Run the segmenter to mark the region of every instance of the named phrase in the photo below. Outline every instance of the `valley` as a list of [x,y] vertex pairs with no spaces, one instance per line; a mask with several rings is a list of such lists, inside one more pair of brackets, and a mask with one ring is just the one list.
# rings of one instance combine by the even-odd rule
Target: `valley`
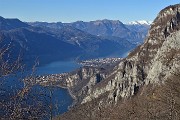
[[180,36],[180,4],[174,4],[166,7],[159,12],[153,22],[143,20],[124,23],[119,20],[111,20],[107,19],[87,21],[63,22],[23,22],[18,19],[0,17],[0,118],[3,120],[14,120],[18,119],[37,120],[114,120],[179,120],[180,116]]
[[[45,117],[54,116],[67,112],[68,108],[81,103],[83,97],[86,93],[83,87],[88,84],[88,80],[92,75],[96,74],[97,80],[92,83],[94,84],[104,78],[106,76],[101,76],[99,72],[103,72],[107,68],[113,68],[116,64],[122,60],[121,58],[112,58],[115,57],[123,57],[138,44],[141,43],[143,38],[138,38],[139,43],[131,42],[127,40],[123,37],[118,37],[122,34],[120,31],[119,36],[113,36],[108,34],[99,36],[99,35],[89,33],[89,31],[85,31],[72,25],[68,23],[61,24],[59,23],[43,23],[39,22],[31,23],[25,23],[17,19],[8,19],[1,17],[0,20],[0,44],[6,48],[10,47],[9,51],[14,60],[21,58],[21,64],[26,66],[25,70],[31,71],[32,66],[32,73],[22,73],[23,82],[15,79],[13,83],[7,80],[8,86],[3,82],[2,83],[4,89],[9,89],[10,86],[12,91],[15,93],[24,89],[31,90],[29,94],[26,99],[33,101],[30,97],[31,94],[39,94],[34,91],[41,91],[45,98],[41,98],[39,95],[35,95],[35,98],[43,104],[52,104],[52,114]],[[116,24],[115,21],[107,20],[102,20],[102,24]],[[117,26],[123,26],[123,29],[129,30],[119,21]],[[5,92],[2,92],[1,96],[4,96],[8,91],[5,90]],[[93,28],[96,32],[95,28],[103,29],[96,26]],[[52,100],[46,96],[51,96],[52,93]],[[78,95],[79,94],[84,91],[84,94]],[[34,80],[30,77],[36,77]],[[16,88],[15,85],[21,85]],[[40,112],[49,112],[44,110]],[[144,30],[146,34],[147,28]],[[30,74],[30,76],[26,76],[26,74]],[[88,72],[84,74],[85,70]],[[85,78],[87,81],[83,82]],[[112,29],[108,27],[107,29]],[[42,100],[47,99],[46,101]],[[9,97],[5,97],[5,99]]]

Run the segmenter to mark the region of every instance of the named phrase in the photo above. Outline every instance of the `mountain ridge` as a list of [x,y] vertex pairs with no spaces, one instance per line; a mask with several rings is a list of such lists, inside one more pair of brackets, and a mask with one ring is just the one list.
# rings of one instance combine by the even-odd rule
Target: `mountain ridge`
[[[20,21],[21,20],[15,19],[6,19],[2,17],[1,16],[0,23],[1,40],[5,40],[0,44],[8,44],[13,41],[13,45],[14,47],[12,51],[14,52],[14,55],[18,55],[20,51],[24,52],[25,59],[26,61],[29,57],[29,61],[34,59],[31,59],[32,56],[35,57],[35,56],[40,58],[40,63],[45,63],[41,61],[46,61],[46,58],[49,62],[53,62],[48,60],[49,58],[53,60],[53,61],[64,60],[64,58],[72,60],[93,58],[98,57],[104,57],[113,54],[117,55],[122,54],[123,56],[124,52],[126,52],[134,48],[136,46],[135,45],[124,39],[118,39],[114,40],[109,39],[92,35],[84,31],[78,29],[72,26],[65,26],[61,24],[63,23],[50,24],[45,22],[43,23],[36,23],[39,25],[35,26],[32,26]],[[52,49],[49,48],[46,43],[48,43],[53,46]],[[71,46],[66,48],[62,46]],[[32,43],[36,44],[33,47]],[[68,49],[72,47],[73,49],[74,50]],[[38,50],[38,53],[35,52],[35,50]],[[52,55],[52,58],[47,56]],[[51,54],[50,55],[50,50],[53,53]],[[56,56],[53,52],[57,53]],[[118,43],[118,40],[122,41]],[[49,24],[51,28],[48,27]],[[13,50],[16,48],[18,50]],[[32,36],[37,36],[37,39],[36,37]]]
[[[69,112],[65,113],[61,118],[68,119],[72,119],[71,114],[77,115],[76,117],[83,111],[82,106],[86,105],[85,106],[90,108],[88,112],[85,112],[90,115],[96,114],[90,109],[94,109],[95,106],[97,106],[97,111],[100,109],[99,117],[101,117],[101,107],[107,109],[110,107],[104,107],[107,105],[113,107],[113,103],[117,104],[119,103],[124,103],[124,101],[133,99],[139,93],[138,97],[141,97],[141,94],[145,94],[143,92],[149,85],[153,89],[157,86],[161,87],[166,83],[169,78],[172,82],[175,78],[179,77],[180,61],[180,15],[180,4],[176,4],[178,5],[169,6],[159,12],[159,13],[153,22],[151,26],[146,39],[144,43],[131,52],[128,56],[118,63],[115,67],[109,68],[99,68],[97,71],[97,68],[82,68],[80,72],[67,74],[65,79],[67,86],[75,88],[79,85],[85,80],[86,82],[79,90],[80,96],[76,95],[80,100],[80,106],[73,109]],[[157,97],[153,95],[153,91],[152,91],[152,97]],[[118,114],[116,110],[115,113]],[[158,114],[163,114],[162,112]],[[175,75],[175,77],[171,77]],[[93,102],[97,102],[96,104]]]
[[[76,28],[93,35],[107,37],[118,37],[122,39],[122,38],[127,40],[134,44],[141,44],[147,33],[148,28],[149,30],[149,25],[135,25],[130,28],[131,25],[127,25],[122,23],[121,21],[117,20],[112,20],[104,19],[102,20],[98,20],[86,22],[82,21],[78,21],[70,23],[62,23],[60,22],[54,23],[36,22],[32,23],[34,22],[29,23],[30,25],[37,26],[44,26],[52,28],[61,29],[64,25],[64,27],[69,26],[75,27]],[[135,26],[136,28],[136,29],[134,28]],[[142,30],[139,30],[140,29]]]
[[152,21],[140,20],[136,21],[132,21],[127,23],[129,25],[151,25]]
[[29,27],[29,25],[25,23],[20,21],[20,20],[15,18],[11,19],[6,19],[0,16],[0,30],[9,30],[17,28],[25,27]]

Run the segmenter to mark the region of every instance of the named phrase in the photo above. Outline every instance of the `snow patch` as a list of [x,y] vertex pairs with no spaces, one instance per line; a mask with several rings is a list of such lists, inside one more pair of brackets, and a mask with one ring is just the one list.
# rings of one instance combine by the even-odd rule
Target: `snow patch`
[[140,20],[138,21],[133,21],[126,24],[130,25],[151,25],[152,21]]

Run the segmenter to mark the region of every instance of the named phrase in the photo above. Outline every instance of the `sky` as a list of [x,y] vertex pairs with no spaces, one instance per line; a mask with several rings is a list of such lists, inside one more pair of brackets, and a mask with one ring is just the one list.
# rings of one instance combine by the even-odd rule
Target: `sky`
[[103,20],[101,19],[119,20],[123,22],[123,23],[127,23],[131,21],[140,20],[144,20],[153,21],[161,9],[165,8],[167,6],[180,3],[180,0],[0,0],[0,16],[7,18],[17,18],[23,21],[30,22],[38,21],[55,22],[73,22],[81,20],[84,21]]

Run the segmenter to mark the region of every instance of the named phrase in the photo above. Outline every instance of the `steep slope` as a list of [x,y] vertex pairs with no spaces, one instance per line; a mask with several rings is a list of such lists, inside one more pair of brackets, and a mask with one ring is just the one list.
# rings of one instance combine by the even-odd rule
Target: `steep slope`
[[61,60],[82,59],[87,59],[96,57],[103,57],[111,55],[116,55],[123,56],[123,54],[130,50],[134,48],[135,46],[126,40],[122,40],[122,42],[118,42],[110,40],[105,38],[101,38],[87,33],[71,26],[66,26],[63,24],[59,22],[60,23],[54,23],[38,22],[32,23],[33,26],[27,24],[17,19],[6,19],[1,17],[0,19],[0,23],[1,39],[2,40],[1,45],[7,45],[11,42],[12,42],[14,47],[12,51],[14,55],[18,55],[20,51],[23,52],[25,61],[27,60],[33,62],[35,57],[39,57],[40,61],[40,63],[44,63]]
[[126,25],[121,22],[118,20],[109,20],[105,19],[103,20],[99,20],[87,22],[81,21],[79,21],[71,23],[63,23],[59,22],[55,23],[37,22],[32,22],[27,24],[33,25],[32,26],[45,27],[45,26],[49,28],[60,29],[64,27],[70,26],[78,29],[93,35],[98,36],[109,38],[112,37],[111,39],[113,39],[113,37],[119,38],[119,40],[127,40],[134,44],[139,44],[143,42],[143,40],[145,37],[149,28],[148,25],[139,25],[141,24],[135,25]]
[[[67,77],[72,79],[65,79],[67,83],[63,85],[74,88],[80,83],[76,82],[79,76],[79,80],[83,81],[82,76],[90,77],[82,88],[79,93],[83,93],[83,98],[81,98],[81,105],[73,109],[68,113],[64,114],[62,118],[67,119],[73,119],[70,115],[72,113],[76,115],[76,117],[87,109],[86,113],[88,114],[86,119],[92,119],[92,116],[96,114],[90,110],[98,106],[95,111],[100,110],[99,117],[103,111],[103,107],[110,110],[110,107],[104,107],[110,103],[114,103],[118,104],[123,102],[123,100],[126,101],[136,95],[146,94],[144,98],[148,101],[154,100],[158,101],[158,96],[156,96],[158,92],[165,83],[169,82],[174,84],[174,86],[176,82],[179,85],[180,53],[180,4],[167,7],[160,12],[152,24],[147,37],[144,44],[138,47],[117,65],[113,68],[101,68],[100,70],[96,70],[96,72],[90,72],[88,75],[85,68],[83,68],[81,74],[75,73],[67,74]],[[175,94],[177,98],[172,98],[173,92],[170,96],[166,96],[164,102],[168,97],[167,101],[171,96],[171,100],[180,99],[178,91],[180,90],[178,86],[174,87],[171,84],[169,92],[176,90]],[[163,115],[159,118],[154,115],[151,119],[164,119]],[[180,108],[176,108],[176,113],[180,112]],[[169,112],[171,119],[172,117],[171,112]],[[150,98],[145,98],[150,94]],[[138,118],[136,113],[134,118]],[[176,100],[177,106],[180,105]],[[136,112],[133,109],[132,114]],[[167,105],[172,106],[172,103]],[[94,104],[95,100],[98,102]],[[141,100],[142,103],[145,100]],[[135,108],[132,105],[131,108]],[[144,105],[149,104],[148,102]],[[148,88],[150,90],[145,90]],[[169,109],[168,107],[164,109]],[[148,112],[155,114],[149,111]],[[111,119],[113,119],[113,115]],[[160,93],[164,94],[163,92]]]
[[[130,30],[133,31],[135,31],[142,34],[142,38],[145,38],[147,34],[151,24],[151,22],[142,20],[143,21],[134,21],[124,25]],[[142,42],[141,40],[140,42]]]
[[57,24],[54,26],[55,23],[30,23],[34,25],[32,26],[37,26],[41,28],[38,30],[37,28],[37,32],[38,31],[42,32],[42,30],[52,36],[55,37],[60,40],[74,45],[81,48],[82,49],[86,52],[86,56],[85,54],[81,56],[81,58],[85,58],[102,57],[109,56],[109,55],[113,56],[118,55],[122,57],[123,57],[124,54],[131,50],[135,47],[135,45],[124,39],[117,38],[112,40],[112,38],[102,37],[95,36],[71,26],[64,25],[62,26]]
[[62,29],[60,28],[64,27],[63,23],[59,22],[55,23],[41,22],[29,22],[26,24],[32,25],[30,26],[40,27],[44,27],[45,29],[45,27],[57,29]]
[[12,56],[17,56],[20,54],[24,57],[24,61],[30,63],[34,62],[35,59],[38,58],[40,63],[42,64],[47,63],[52,61],[69,59],[72,58],[79,56],[83,52],[81,48],[75,46],[62,41],[45,33],[42,33],[34,32],[33,29],[23,28],[17,28],[19,29],[15,29],[7,31],[1,31],[0,33],[0,37],[1,45],[5,46],[6,45],[10,45],[11,49],[10,49]]
[[[79,21],[72,23],[68,24],[70,25],[94,35],[108,37],[117,37],[122,38],[128,40],[133,43],[138,44],[138,43],[142,43],[144,38],[146,35],[141,32],[133,31],[127,27],[123,23],[118,20],[111,20],[103,19],[105,20],[100,20],[87,22]],[[147,30],[148,29],[144,30],[147,31]]]
[[62,29],[56,31],[56,32],[54,31],[53,30],[49,31],[52,32],[60,39],[64,41],[77,46],[85,50],[87,53],[98,57],[99,56],[104,56],[116,54],[118,53],[121,56],[126,52],[134,48],[135,46],[135,45],[126,40],[122,39],[123,40],[112,40],[108,38],[98,37],[87,33],[72,27],[67,26]]
[[126,24],[130,25],[151,25],[151,21],[141,20],[137,21],[133,21]]
[[71,24],[73,26],[84,31],[88,31],[86,32],[90,33],[94,35],[105,36],[116,36],[120,34],[120,35],[124,35],[121,33],[129,32],[129,30],[125,27],[123,23],[117,20],[118,21],[114,21],[105,19],[104,20],[100,20],[87,22],[78,21]]
[[15,19],[6,19],[0,16],[0,30],[9,30],[17,28],[28,27],[29,25],[25,23],[20,21],[21,20]]
[[87,96],[84,100],[84,102],[88,101],[93,97],[97,97],[103,93],[109,91],[109,98],[116,101],[121,98],[128,97],[135,94],[139,88],[145,84],[154,83],[162,83],[174,72],[179,69],[179,65],[180,57],[179,58],[180,50],[180,30],[179,32],[180,24],[180,4],[174,6],[170,6],[162,10],[152,24],[147,38],[145,41],[145,43],[137,48],[125,59],[116,66],[112,72],[103,82],[109,81],[105,86],[101,87],[95,87],[93,91],[91,90]]

